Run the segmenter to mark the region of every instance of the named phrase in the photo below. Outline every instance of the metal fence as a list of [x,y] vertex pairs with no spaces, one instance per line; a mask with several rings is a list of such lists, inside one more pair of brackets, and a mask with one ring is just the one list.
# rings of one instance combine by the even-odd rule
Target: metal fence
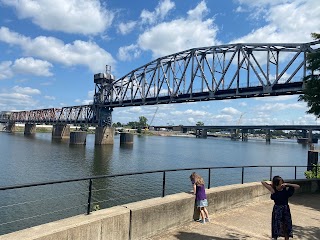
[[89,214],[93,211],[114,206],[156,197],[163,197],[167,195],[182,192],[190,192],[192,188],[189,177],[194,170],[203,177],[207,188],[233,184],[259,181],[264,180],[271,180],[273,175],[279,175],[286,179],[300,179],[305,178],[304,173],[310,166],[232,166],[226,167],[188,168],[137,172],[89,177],[19,185],[0,187],[0,214],[1,218],[0,229],[0,235],[37,225],[80,214]]

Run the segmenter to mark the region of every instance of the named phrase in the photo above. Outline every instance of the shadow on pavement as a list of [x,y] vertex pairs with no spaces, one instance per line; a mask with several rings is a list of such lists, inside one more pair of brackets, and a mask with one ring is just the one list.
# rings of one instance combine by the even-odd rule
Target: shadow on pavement
[[233,240],[246,239],[250,238],[250,236],[241,234],[233,233],[235,234],[226,234],[226,238],[223,237],[209,236],[204,235],[196,233],[183,232],[180,232],[174,236],[178,239],[185,240],[224,240]]
[[320,211],[320,203],[319,205],[320,199],[320,195],[319,193],[316,193],[312,194],[297,194],[293,196],[293,197],[289,199],[289,204],[292,203],[292,204],[301,205],[306,207],[311,208],[315,210]]
[[319,240],[320,238],[320,227],[304,227],[293,225],[294,234],[294,238],[300,239],[311,240]]

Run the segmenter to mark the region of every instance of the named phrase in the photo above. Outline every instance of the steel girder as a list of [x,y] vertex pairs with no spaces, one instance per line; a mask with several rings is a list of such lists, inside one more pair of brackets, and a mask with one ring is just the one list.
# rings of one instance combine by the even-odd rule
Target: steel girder
[[175,103],[194,101],[201,101],[240,98],[259,97],[273,95],[286,95],[303,93],[303,78],[307,75],[306,62],[306,54],[319,50],[320,41],[310,42],[311,43],[281,44],[266,44],[262,43],[250,44],[233,44],[191,49],[159,58],[134,70],[115,81],[108,88],[99,90],[104,94],[104,101],[97,104],[67,107],[16,112],[10,112],[10,122],[59,123],[77,124],[82,123],[94,125],[111,125],[113,107]]
[[319,48],[320,41],[307,43],[293,44],[233,44],[191,49],[157,59],[132,71],[114,82],[111,90],[105,92],[105,105],[112,107],[185,102],[192,101],[215,100],[234,98],[243,98],[274,95],[302,94],[303,86],[303,79],[306,75],[306,54]]
[[78,106],[64,107],[60,109],[56,108],[44,109],[25,111],[15,112],[11,112],[9,120],[11,122],[17,122],[26,123],[24,122],[33,123],[42,123],[55,124],[59,123],[72,124],[82,124],[80,123],[89,124],[93,124],[97,123],[95,116],[94,105],[81,105],[83,106]]

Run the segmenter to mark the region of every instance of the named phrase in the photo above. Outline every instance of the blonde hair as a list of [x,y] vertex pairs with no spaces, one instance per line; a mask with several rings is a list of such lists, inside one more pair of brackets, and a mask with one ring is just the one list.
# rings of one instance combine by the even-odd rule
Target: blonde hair
[[194,182],[194,184],[199,185],[203,185],[205,184],[204,180],[200,175],[195,172],[193,172],[190,176],[190,180]]
[[205,183],[203,178],[202,178],[199,174],[195,180],[195,184],[198,185],[204,185]]

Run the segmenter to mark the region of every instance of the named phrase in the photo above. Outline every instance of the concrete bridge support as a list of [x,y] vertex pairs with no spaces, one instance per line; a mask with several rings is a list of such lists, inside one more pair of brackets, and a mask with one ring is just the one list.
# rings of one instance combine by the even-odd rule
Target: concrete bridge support
[[28,123],[26,123],[25,126],[24,131],[24,135],[34,135],[36,132],[36,124]]
[[15,123],[8,123],[7,128],[7,132],[13,133],[17,130],[16,129]]
[[236,140],[240,138],[239,134],[239,130],[237,129],[231,129],[231,140]]
[[73,145],[86,145],[86,140],[87,132],[85,131],[73,131],[75,132],[70,132],[70,144]]
[[308,143],[313,143],[312,136],[312,130],[310,129],[308,133]]
[[58,125],[53,125],[52,132],[52,138],[55,139],[66,139],[70,137],[70,125],[64,124],[56,124]]
[[114,128],[110,127],[96,127],[95,134],[95,145],[103,145],[114,144]]
[[196,137],[199,138],[207,138],[207,133],[206,129],[196,129]]
[[242,141],[248,141],[248,129],[242,129],[242,134],[241,132],[242,136]]
[[271,139],[271,130],[270,129],[266,129],[266,142],[269,143],[270,143]]
[[133,144],[133,134],[129,133],[125,133],[123,132],[121,133],[120,134],[120,144]]

